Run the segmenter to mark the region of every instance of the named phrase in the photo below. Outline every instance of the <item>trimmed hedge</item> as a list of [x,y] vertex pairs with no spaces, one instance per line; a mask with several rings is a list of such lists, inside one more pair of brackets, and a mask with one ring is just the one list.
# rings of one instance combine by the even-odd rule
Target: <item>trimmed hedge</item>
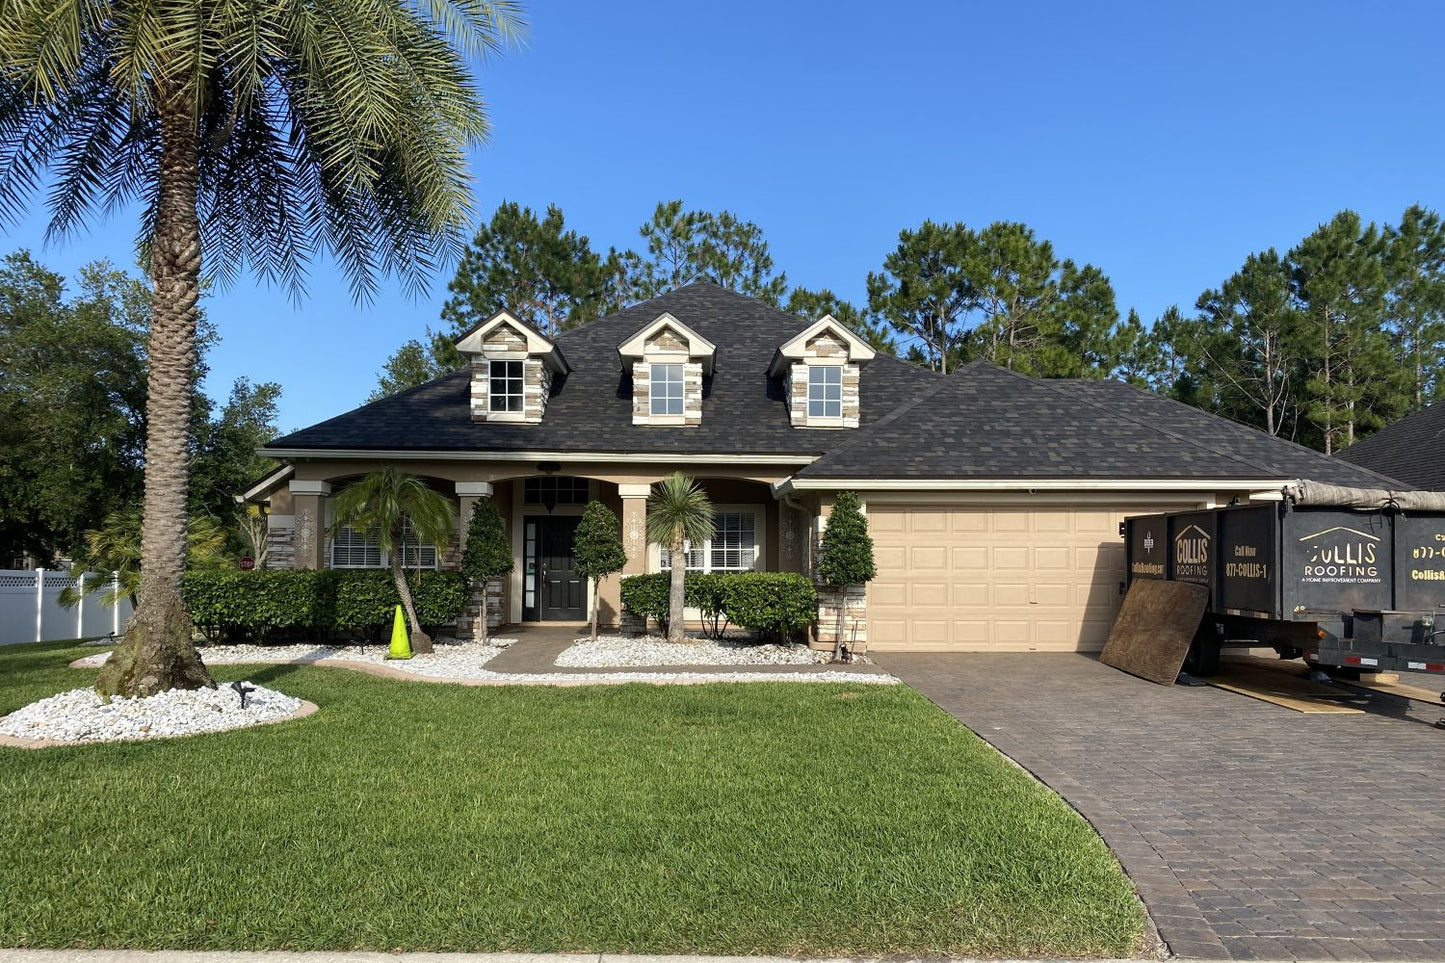
[[[279,635],[315,634],[336,631],[361,631],[377,639],[391,622],[395,606],[400,602],[391,574],[383,570],[274,570],[266,571],[190,571],[183,577],[182,596],[194,622],[212,640],[243,638],[263,642]],[[407,575],[420,622],[425,628],[453,624],[466,606],[469,588],[465,579],[459,572],[423,572],[419,588],[414,574]]]
[[[686,606],[700,610],[709,635],[720,636],[729,621],[767,640],[784,640],[811,624],[816,618],[817,596],[812,582],[799,573],[742,572],[738,573],[687,573],[684,582],[684,598]],[[634,615],[655,620],[665,630],[668,622],[670,573],[625,576],[621,581],[621,602]]]

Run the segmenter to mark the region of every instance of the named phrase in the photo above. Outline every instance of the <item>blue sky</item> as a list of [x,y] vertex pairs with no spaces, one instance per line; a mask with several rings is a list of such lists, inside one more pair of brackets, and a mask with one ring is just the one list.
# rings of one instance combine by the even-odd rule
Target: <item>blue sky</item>
[[[1289,246],[1341,208],[1352,207],[1369,219],[1392,220],[1411,202],[1441,208],[1445,149],[1435,57],[1445,26],[1445,4],[1120,3],[550,2],[532,1],[527,45],[483,66],[479,75],[492,110],[494,140],[472,157],[481,213],[506,198],[539,208],[553,201],[598,247],[637,245],[636,229],[659,200],[680,197],[693,207],[730,210],[761,225],[788,281],[862,300],[865,274],[877,268],[900,230],[932,217],[983,225],[996,219],[1021,220],[1052,241],[1059,256],[1098,264],[1114,282],[1122,313],[1135,306],[1146,320],[1222,281],[1255,249]],[[394,284],[369,306],[357,307],[331,264],[319,264],[302,304],[246,278],[206,304],[221,333],[207,389],[222,396],[237,375],[283,383],[281,428],[300,428],[360,404],[388,353],[435,322],[450,274],[435,279],[429,296],[410,300]],[[122,216],[57,246],[42,248],[43,218],[37,215],[6,233],[6,248],[31,247],[58,271],[101,257],[129,265],[135,224]]]

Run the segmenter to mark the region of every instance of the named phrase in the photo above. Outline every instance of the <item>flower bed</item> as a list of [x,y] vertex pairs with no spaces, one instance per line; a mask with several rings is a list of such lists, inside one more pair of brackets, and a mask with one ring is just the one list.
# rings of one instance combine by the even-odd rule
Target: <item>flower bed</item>
[[691,638],[680,644],[653,637],[600,636],[596,642],[585,638],[562,652],[554,662],[558,667],[628,667],[651,666],[748,665],[812,665],[827,661],[828,653],[814,651],[802,645],[756,644],[738,641]]

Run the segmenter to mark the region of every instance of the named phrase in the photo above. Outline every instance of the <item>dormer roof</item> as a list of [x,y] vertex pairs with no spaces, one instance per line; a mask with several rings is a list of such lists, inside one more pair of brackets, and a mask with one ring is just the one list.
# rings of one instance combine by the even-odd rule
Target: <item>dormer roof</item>
[[778,348],[769,367],[769,376],[779,376],[790,363],[808,357],[808,345],[822,335],[831,335],[844,343],[847,347],[846,362],[864,365],[875,356],[875,349],[830,315],[824,315]]
[[504,308],[475,325],[456,340],[455,345],[458,351],[465,355],[480,355],[484,353],[488,337],[499,328],[508,327],[522,336],[527,343],[527,355],[541,358],[544,364],[557,374],[566,374],[571,368],[555,343],[540,333],[536,328],[517,318]]
[[656,349],[648,350],[649,343],[669,332],[681,343],[688,360],[701,362],[704,377],[712,376],[713,371],[716,345],[670,313],[665,311],[630,336],[617,347],[618,354],[625,367],[647,355],[658,353]]

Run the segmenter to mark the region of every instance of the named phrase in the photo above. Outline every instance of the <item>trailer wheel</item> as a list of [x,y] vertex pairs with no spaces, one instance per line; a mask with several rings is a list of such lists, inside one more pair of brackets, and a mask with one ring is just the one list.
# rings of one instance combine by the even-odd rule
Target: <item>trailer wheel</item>
[[1209,677],[1218,674],[1221,648],[1220,638],[1212,625],[1204,625],[1196,634],[1183,663],[1183,671],[1197,677]]

